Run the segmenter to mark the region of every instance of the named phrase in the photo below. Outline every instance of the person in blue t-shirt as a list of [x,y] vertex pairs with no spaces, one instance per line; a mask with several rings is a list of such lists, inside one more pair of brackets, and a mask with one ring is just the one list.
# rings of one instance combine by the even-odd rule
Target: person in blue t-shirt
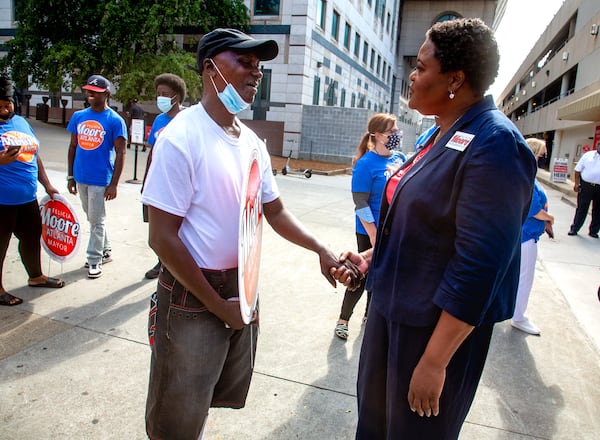
[[51,185],[39,154],[39,142],[28,122],[20,116],[15,115],[12,80],[0,76],[0,189],[0,261],[0,306],[14,306],[22,303],[22,299],[7,292],[3,285],[2,278],[3,266],[9,243],[13,233],[19,241],[18,251],[29,278],[28,286],[35,287],[62,288],[65,284],[63,280],[43,275],[41,264],[41,243],[42,224],[37,199],[37,182],[41,183],[51,198],[59,192]]
[[[541,330],[526,317],[525,313],[533,284],[537,254],[537,243],[545,231],[553,239],[553,227],[554,217],[548,213],[548,205],[547,196],[536,178],[534,185],[531,204],[528,215],[522,228],[520,273],[515,308],[511,323],[513,327],[531,335],[541,335]],[[526,142],[534,154],[537,160],[546,154],[546,146],[544,141],[536,138],[527,138]]]
[[87,84],[81,88],[86,91],[86,97],[90,107],[74,113],[68,125],[67,129],[71,134],[68,156],[68,189],[71,194],[79,193],[84,211],[90,224],[90,236],[87,251],[88,278],[99,278],[102,274],[102,265],[112,260],[110,243],[105,229],[105,200],[114,200],[117,196],[117,186],[123,167],[126,148],[127,132],[125,121],[119,114],[107,105],[110,94],[110,82],[100,75],[93,75],[88,78]]
[[[162,131],[184,107],[182,105],[186,95],[186,85],[183,79],[174,74],[168,73],[164,73],[155,78],[154,83],[156,88],[157,106],[161,113],[155,119],[152,125],[145,147],[150,148],[150,152],[148,155],[144,178],[144,182],[152,159],[152,150],[157,138]],[[154,279],[158,277],[161,265],[160,258],[156,265],[145,273],[145,278],[150,279]],[[148,223],[148,210],[147,205],[143,205],[143,221]]]
[[[354,161],[351,189],[355,206],[357,243],[359,252],[369,249],[374,245],[383,189],[386,181],[406,159],[403,153],[394,150],[400,142],[400,134],[395,116],[387,113],[377,113],[370,118],[367,125],[367,130],[362,137]],[[339,318],[335,328],[335,335],[344,340],[348,338],[348,323],[355,306],[360,299],[364,290],[365,280],[364,278],[356,290],[346,289]],[[371,292],[367,292],[367,311],[369,304]]]

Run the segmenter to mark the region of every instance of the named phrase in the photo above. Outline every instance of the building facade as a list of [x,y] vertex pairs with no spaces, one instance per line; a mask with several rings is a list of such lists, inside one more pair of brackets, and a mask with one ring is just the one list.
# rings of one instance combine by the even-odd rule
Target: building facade
[[423,128],[423,117],[407,107],[409,76],[415,65],[417,53],[425,37],[426,30],[435,22],[458,17],[479,17],[492,27],[505,8],[506,0],[436,1],[398,0],[246,0],[251,16],[251,34],[263,38],[272,38],[278,41],[281,51],[278,57],[264,66],[267,90],[263,90],[250,110],[240,116],[256,123],[260,118],[281,123],[281,136],[270,143],[270,153],[287,156],[291,150],[292,157],[316,159],[344,163],[350,162],[368,119],[374,112],[390,112],[398,115],[399,125],[404,135],[402,150],[411,151],[415,138]]
[[[257,38],[271,38],[278,42],[280,49],[279,55],[262,66],[264,77],[254,104],[238,116],[265,138],[271,154],[350,164],[369,117],[376,112],[389,112],[398,115],[399,125],[404,135],[401,148],[406,152],[412,151],[416,135],[433,122],[407,107],[409,77],[427,29],[435,22],[457,17],[479,17],[492,27],[500,19],[507,0],[467,0],[457,1],[435,0],[243,0],[250,13],[251,26],[250,33]],[[0,0],[0,8],[4,22],[0,20],[0,37],[3,32],[10,38],[18,25],[14,19],[14,0]],[[31,104],[35,105],[42,97],[34,93]],[[178,39],[182,42],[194,36],[182,36]],[[67,108],[78,103],[68,101]]]
[[497,104],[504,113],[511,118],[524,136],[533,136],[547,140],[548,158],[545,166],[551,169],[556,159],[567,162],[569,176],[582,154],[594,148],[600,141],[600,2],[596,0],[565,0],[563,4],[524,61],[499,98]]

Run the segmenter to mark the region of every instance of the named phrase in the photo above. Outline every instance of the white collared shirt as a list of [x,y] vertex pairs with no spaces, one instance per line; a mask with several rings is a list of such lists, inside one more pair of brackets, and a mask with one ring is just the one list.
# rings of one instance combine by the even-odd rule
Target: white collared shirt
[[600,154],[597,150],[593,150],[588,152],[583,155],[576,165],[575,170],[580,173],[581,177],[584,181],[589,183],[600,184]]

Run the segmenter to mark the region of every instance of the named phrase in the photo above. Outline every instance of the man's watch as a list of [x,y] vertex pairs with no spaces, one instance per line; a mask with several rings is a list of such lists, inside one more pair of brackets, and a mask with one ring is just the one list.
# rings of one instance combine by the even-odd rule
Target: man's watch
[[74,180],[74,176],[70,175],[66,177],[66,179],[67,181]]

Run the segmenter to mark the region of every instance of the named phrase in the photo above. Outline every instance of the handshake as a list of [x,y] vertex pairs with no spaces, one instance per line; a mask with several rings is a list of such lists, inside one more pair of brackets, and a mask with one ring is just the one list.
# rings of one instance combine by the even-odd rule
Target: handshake
[[347,287],[351,291],[357,290],[364,278],[368,268],[368,264],[363,255],[350,252],[346,252],[340,255],[338,267],[331,267],[329,270],[330,275],[336,280]]

